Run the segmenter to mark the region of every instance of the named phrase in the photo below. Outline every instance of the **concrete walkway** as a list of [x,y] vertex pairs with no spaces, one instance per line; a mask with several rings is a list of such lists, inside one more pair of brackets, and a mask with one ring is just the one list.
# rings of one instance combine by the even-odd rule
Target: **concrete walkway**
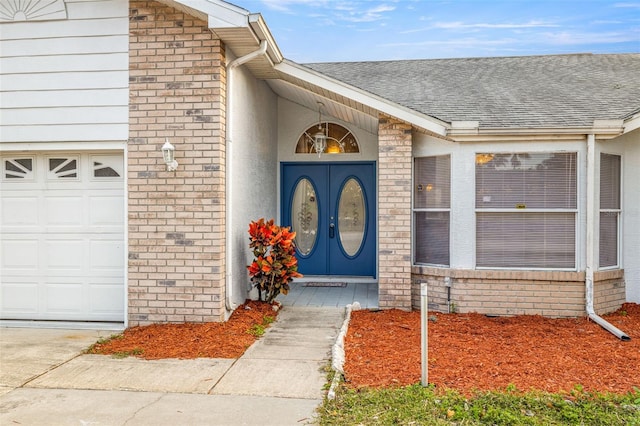
[[43,425],[300,425],[313,423],[316,408],[322,403],[331,348],[344,321],[344,308],[285,306],[264,336],[236,360],[223,359],[167,360],[147,361],[133,358],[119,359],[97,355],[81,355],[82,351],[99,338],[111,334],[107,331],[0,328],[0,424]]

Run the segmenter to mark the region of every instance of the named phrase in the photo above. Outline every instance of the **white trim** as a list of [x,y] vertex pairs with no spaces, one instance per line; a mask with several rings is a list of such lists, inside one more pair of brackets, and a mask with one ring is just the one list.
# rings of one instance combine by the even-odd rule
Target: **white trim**
[[624,133],[628,133],[639,128],[640,128],[640,112],[629,119],[625,121],[623,125],[624,129]]
[[128,207],[129,194],[128,187],[128,144],[123,142],[123,169],[124,173],[123,184],[124,185],[123,192],[124,201],[123,205],[124,225],[123,236],[124,240],[123,242],[124,248],[123,252],[124,260],[124,292],[123,296],[124,300],[124,314],[123,323],[125,329],[129,327],[129,321],[128,302],[129,298],[128,293],[128,270],[129,238]]
[[0,152],[13,152],[20,151],[24,152],[39,151],[91,151],[114,150],[120,151],[125,150],[127,142],[125,141],[99,141],[97,142],[35,142],[21,143],[17,142],[11,143],[0,143]]

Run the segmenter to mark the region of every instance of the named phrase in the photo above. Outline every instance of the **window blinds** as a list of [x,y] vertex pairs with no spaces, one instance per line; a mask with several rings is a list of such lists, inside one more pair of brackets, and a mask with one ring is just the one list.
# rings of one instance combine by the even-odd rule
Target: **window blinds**
[[414,170],[414,258],[416,263],[443,265],[448,266],[450,262],[449,249],[450,221],[450,156],[440,156],[416,158]]
[[477,154],[476,169],[476,265],[480,267],[521,268],[575,268],[575,250],[576,242],[575,227],[577,203],[576,153],[519,153],[497,154]]
[[599,268],[605,268],[618,266],[619,217],[621,209],[621,157],[617,155],[606,154],[602,153],[600,157],[600,188],[599,243]]

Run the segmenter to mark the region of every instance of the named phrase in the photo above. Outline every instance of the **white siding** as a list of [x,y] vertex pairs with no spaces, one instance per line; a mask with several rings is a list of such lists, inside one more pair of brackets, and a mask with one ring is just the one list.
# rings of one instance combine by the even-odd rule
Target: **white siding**
[[124,0],[66,1],[67,19],[13,22],[0,22],[0,129],[0,142],[64,142],[123,141],[128,137],[128,3]]

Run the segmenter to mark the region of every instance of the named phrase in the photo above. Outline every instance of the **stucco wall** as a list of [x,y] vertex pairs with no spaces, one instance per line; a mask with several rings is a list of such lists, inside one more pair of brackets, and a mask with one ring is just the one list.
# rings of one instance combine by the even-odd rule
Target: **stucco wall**
[[[249,223],[262,217],[268,219],[277,217],[277,199],[278,189],[277,182],[278,164],[277,97],[264,81],[257,80],[244,66],[233,70],[232,85],[232,110],[228,116],[232,121],[232,151],[231,158],[233,171],[231,196],[232,202],[232,237],[234,246],[232,252],[232,302],[237,305],[245,301],[251,286],[246,267],[254,258],[248,246],[248,227]],[[231,56],[226,60],[231,61]]]
[[640,303],[640,183],[640,128],[631,133],[620,138],[616,143],[620,143],[623,147],[623,222],[623,266],[625,274],[627,301],[631,302]]

